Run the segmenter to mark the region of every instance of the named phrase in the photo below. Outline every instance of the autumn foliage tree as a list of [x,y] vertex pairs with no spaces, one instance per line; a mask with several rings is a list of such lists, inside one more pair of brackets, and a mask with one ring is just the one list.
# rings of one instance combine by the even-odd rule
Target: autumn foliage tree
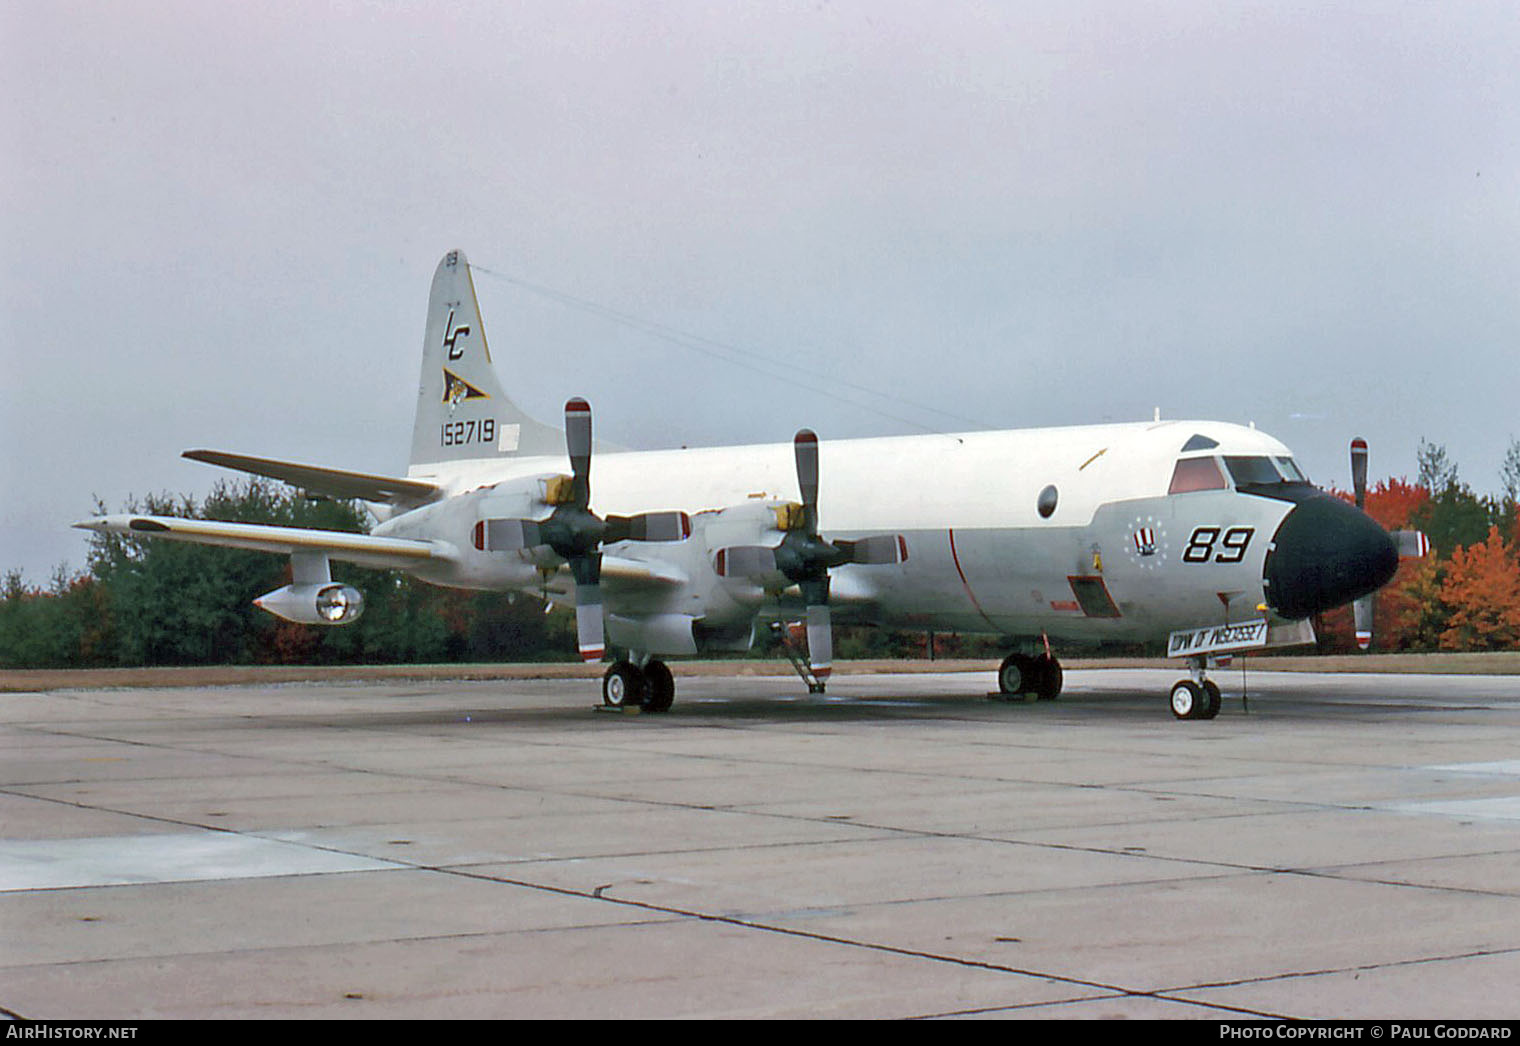
[[1389,531],[1409,528],[1414,517],[1430,499],[1429,491],[1402,478],[1391,478],[1380,481],[1368,489],[1365,506],[1366,513]]
[[1441,588],[1441,600],[1450,610],[1448,625],[1440,635],[1440,648],[1448,650],[1503,650],[1520,648],[1520,562],[1512,545],[1504,541],[1497,526],[1492,526],[1485,542],[1455,549],[1450,558]]
[[[1412,484],[1403,479],[1382,481],[1367,491],[1366,512],[1386,528],[1419,530],[1427,535],[1432,550],[1424,559],[1403,559],[1393,580],[1375,595],[1374,650],[1484,650],[1515,649],[1520,639],[1516,616],[1520,611],[1520,530],[1516,517],[1516,499],[1511,490],[1520,484],[1520,444],[1512,440],[1503,475],[1506,493],[1498,498],[1480,496],[1460,480],[1457,469],[1440,445],[1420,441],[1421,480]],[[1349,606],[1324,615],[1318,626],[1322,650],[1355,650]]]
[[[1416,625],[1420,619],[1415,585],[1425,560],[1406,558],[1401,560],[1395,577],[1376,595],[1374,603],[1374,624],[1375,648],[1384,651],[1415,649],[1420,645],[1416,637]],[[1413,529],[1411,522],[1431,499],[1425,487],[1402,478],[1389,478],[1368,486],[1364,506],[1366,513],[1387,530]],[[1316,624],[1320,650],[1328,652],[1351,652],[1357,650],[1352,608],[1344,606],[1322,614]],[[1351,493],[1331,488],[1330,492],[1348,501],[1354,500]],[[1427,637],[1432,647],[1435,637]]]

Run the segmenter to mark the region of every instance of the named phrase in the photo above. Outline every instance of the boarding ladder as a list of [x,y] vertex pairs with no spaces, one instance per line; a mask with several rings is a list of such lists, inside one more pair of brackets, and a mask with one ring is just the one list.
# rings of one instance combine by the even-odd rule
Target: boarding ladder
[[825,692],[825,681],[817,677],[811,669],[805,642],[805,626],[803,622],[787,622],[771,621],[769,628],[780,639],[783,651],[799,676],[807,686],[810,694],[821,694]]

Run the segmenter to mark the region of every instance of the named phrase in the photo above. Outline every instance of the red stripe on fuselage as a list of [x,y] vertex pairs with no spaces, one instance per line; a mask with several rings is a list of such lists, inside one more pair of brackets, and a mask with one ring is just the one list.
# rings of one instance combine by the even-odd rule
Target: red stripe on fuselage
[[959,560],[955,542],[954,529],[947,530],[949,538],[949,545],[952,556],[952,560],[968,597],[979,615],[996,629],[998,627],[987,614],[978,601],[971,587]]

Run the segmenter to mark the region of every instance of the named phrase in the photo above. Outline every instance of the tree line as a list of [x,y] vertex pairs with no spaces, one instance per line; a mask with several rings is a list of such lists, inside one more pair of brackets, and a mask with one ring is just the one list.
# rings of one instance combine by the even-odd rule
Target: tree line
[[[1367,490],[1366,512],[1389,530],[1410,529],[1424,531],[1432,546],[1426,558],[1402,560],[1395,578],[1375,596],[1374,651],[1491,651],[1520,649],[1520,520],[1516,517],[1520,495],[1520,440],[1511,439],[1501,469],[1501,492],[1496,495],[1479,495],[1462,479],[1443,446],[1422,440],[1418,452],[1419,474],[1415,482],[1385,480]],[[1342,608],[1325,615],[1317,623],[1321,651],[1355,650],[1351,608]]]
[[[557,659],[575,649],[573,620],[563,613],[545,613],[542,602],[505,593],[468,592],[431,586],[396,572],[370,570],[334,561],[332,576],[365,592],[365,614],[351,626],[308,626],[285,621],[252,606],[252,598],[291,582],[288,556],[92,532],[86,571],[72,574],[59,568],[45,587],[28,587],[17,570],[0,580],[0,665],[19,667],[257,664],[427,663],[469,661]],[[362,532],[368,527],[357,503],[308,499],[265,480],[220,483],[202,503],[188,497],[157,496],[127,503],[124,512]],[[97,501],[97,515],[108,511]]]
[[[470,592],[432,586],[403,574],[333,563],[333,577],[365,592],[366,613],[353,625],[337,628],[293,624],[256,609],[251,599],[290,582],[288,558],[256,552],[92,532],[86,571],[72,573],[60,567],[44,586],[28,586],[17,569],[0,577],[0,665],[12,668],[165,665],[403,663],[574,660],[574,617],[567,610],[512,593]],[[1502,472],[1503,491],[1497,496],[1478,495],[1461,479],[1442,446],[1421,441],[1417,480],[1386,479],[1368,488],[1366,510],[1388,529],[1422,529],[1431,541],[1430,556],[1402,561],[1394,580],[1376,596],[1374,651],[1497,650],[1520,648],[1520,441],[1511,441]],[[308,499],[278,484],[252,479],[220,483],[204,501],[164,495],[127,503],[125,512],[361,532],[368,528],[358,503]],[[836,634],[836,657],[1002,656],[998,639],[842,626]],[[1350,608],[1341,608],[1315,621],[1322,653],[1356,650]],[[754,655],[776,656],[779,642],[762,631]],[[1154,649],[1110,648],[1113,653],[1159,653]]]

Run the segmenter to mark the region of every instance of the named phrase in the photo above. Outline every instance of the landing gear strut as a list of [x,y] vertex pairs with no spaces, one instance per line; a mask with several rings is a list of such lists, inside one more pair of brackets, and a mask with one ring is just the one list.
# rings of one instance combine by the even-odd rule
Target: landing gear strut
[[1063,683],[1063,673],[1059,661],[1051,655],[1043,653],[1037,656],[1021,653],[1013,653],[1004,660],[998,671],[999,694],[1007,701],[1033,694],[1041,700],[1054,700],[1059,696]]
[[1205,677],[1206,663],[1202,657],[1188,658],[1190,677],[1179,681],[1171,689],[1170,702],[1173,715],[1179,719],[1213,719],[1218,715],[1222,702],[1221,691],[1217,684]]
[[642,667],[632,661],[620,660],[607,668],[602,681],[603,702],[606,707],[619,710],[636,707],[650,713],[667,712],[673,704],[675,689],[673,676],[666,664],[658,660],[647,660]]

